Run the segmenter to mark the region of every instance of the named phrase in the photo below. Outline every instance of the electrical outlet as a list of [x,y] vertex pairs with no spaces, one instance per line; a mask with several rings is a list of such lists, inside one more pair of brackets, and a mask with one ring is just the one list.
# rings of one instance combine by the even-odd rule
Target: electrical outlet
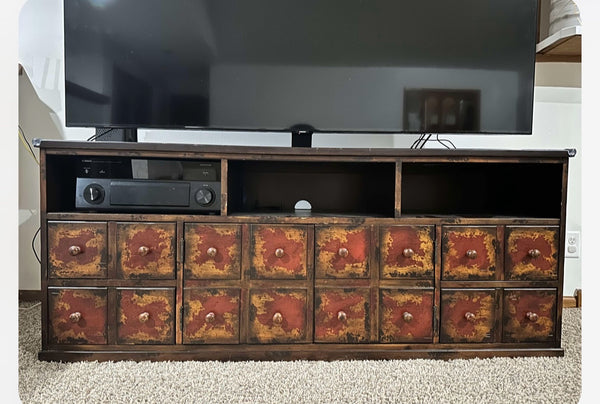
[[565,258],[578,258],[580,255],[581,244],[580,235],[580,231],[567,231],[567,237],[565,245]]

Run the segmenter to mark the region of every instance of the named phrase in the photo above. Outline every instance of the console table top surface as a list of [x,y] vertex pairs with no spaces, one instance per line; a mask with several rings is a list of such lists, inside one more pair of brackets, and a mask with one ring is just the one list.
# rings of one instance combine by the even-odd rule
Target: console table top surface
[[329,148],[313,147],[309,148],[252,146],[234,146],[175,143],[141,142],[89,141],[51,140],[41,139],[33,139],[33,145],[41,149],[84,149],[92,151],[176,152],[189,153],[240,154],[280,155],[289,156],[315,156],[326,155],[330,156],[393,157],[487,157],[568,158],[571,152],[567,149],[466,149],[445,149],[375,148]]

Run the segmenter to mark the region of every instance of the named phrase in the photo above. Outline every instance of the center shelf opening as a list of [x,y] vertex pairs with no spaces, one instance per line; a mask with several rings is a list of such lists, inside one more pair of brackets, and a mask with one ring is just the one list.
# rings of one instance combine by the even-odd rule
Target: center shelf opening
[[312,206],[311,215],[337,214],[344,215],[394,217],[395,193],[395,163],[354,162],[286,161],[282,162],[260,161],[243,161],[229,160],[228,165],[228,204],[229,214],[294,214],[294,207],[299,200],[307,200]]

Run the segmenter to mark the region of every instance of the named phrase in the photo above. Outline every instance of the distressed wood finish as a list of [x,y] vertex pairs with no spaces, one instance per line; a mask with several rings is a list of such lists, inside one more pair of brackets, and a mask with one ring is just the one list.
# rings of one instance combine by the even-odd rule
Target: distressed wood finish
[[496,227],[487,226],[468,227],[458,226],[444,226],[443,231],[442,274],[442,279],[447,280],[494,280],[497,263],[497,231]]
[[200,288],[186,288],[184,292],[183,337],[183,344],[239,344],[240,326],[240,288],[212,288],[208,289]]
[[315,342],[344,343],[364,343],[369,342],[371,324],[370,292],[370,288],[316,288],[315,293]]
[[175,279],[175,223],[131,223],[117,223],[117,272],[120,278],[129,279]]
[[185,251],[184,270],[186,279],[240,279],[241,269],[241,225],[218,224],[212,225],[185,223]]
[[[504,356],[562,356],[561,331],[568,166],[567,151],[348,149],[311,148],[307,149],[137,143],[41,141],[40,145],[42,344],[40,360],[222,360],[447,359]],[[73,198],[78,170],[82,159],[161,159],[220,162],[221,197],[219,214],[168,210],[90,212],[77,209]],[[307,198],[313,205],[312,213],[293,211],[293,201]],[[517,173],[525,178],[537,178],[537,189],[513,180]],[[275,187],[283,182],[290,184],[282,194]]]
[[252,236],[251,255],[252,265],[248,274],[251,279],[307,279],[307,234],[308,230],[306,226],[257,225],[252,225]]
[[516,280],[555,280],[558,276],[558,227],[520,227],[506,226],[506,263],[507,279]]
[[432,342],[433,338],[433,311],[434,293],[433,289],[385,289],[381,288],[379,296],[380,312],[379,341],[383,343],[421,343]]
[[174,288],[162,289],[139,288],[133,289],[117,288],[118,344],[173,344],[175,332],[175,292]]
[[552,341],[555,337],[557,297],[557,289],[505,289],[504,294],[503,337],[503,342],[537,342]]
[[380,249],[381,247],[380,262],[381,279],[432,279],[434,274],[434,254],[435,226],[390,226],[381,228]]
[[370,246],[370,228],[366,226],[358,226],[354,227],[342,226],[316,226],[315,230],[316,254],[316,278],[339,278],[343,279],[356,278],[370,278],[369,260]]
[[453,342],[458,343],[493,342],[496,323],[495,306],[496,308],[496,295],[497,291],[493,289],[478,289],[446,290],[442,289],[441,296],[441,319],[440,342],[447,343]]
[[250,343],[279,343],[306,342],[307,338],[307,289],[251,289],[249,295],[249,322],[248,339]]
[[50,221],[48,225],[48,273],[50,278],[107,278],[107,224],[103,222],[56,222]]
[[60,289],[50,288],[48,292],[49,304],[49,340],[51,344],[107,344],[107,288],[69,288]]

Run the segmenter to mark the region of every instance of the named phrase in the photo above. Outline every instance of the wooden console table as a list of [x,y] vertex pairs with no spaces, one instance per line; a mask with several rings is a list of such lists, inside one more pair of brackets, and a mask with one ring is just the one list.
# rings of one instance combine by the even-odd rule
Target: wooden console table
[[[42,360],[243,360],[452,358],[561,355],[561,326],[568,160],[568,151],[451,150],[275,148],[143,143],[38,141],[41,162],[42,312]],[[133,160],[172,162],[183,165],[211,163],[221,191],[213,196],[214,212],[168,209],[76,209],[76,182],[84,160],[117,162],[128,168]],[[301,199],[311,203],[312,211],[296,211],[293,206]],[[124,175],[100,173],[105,179]]]

